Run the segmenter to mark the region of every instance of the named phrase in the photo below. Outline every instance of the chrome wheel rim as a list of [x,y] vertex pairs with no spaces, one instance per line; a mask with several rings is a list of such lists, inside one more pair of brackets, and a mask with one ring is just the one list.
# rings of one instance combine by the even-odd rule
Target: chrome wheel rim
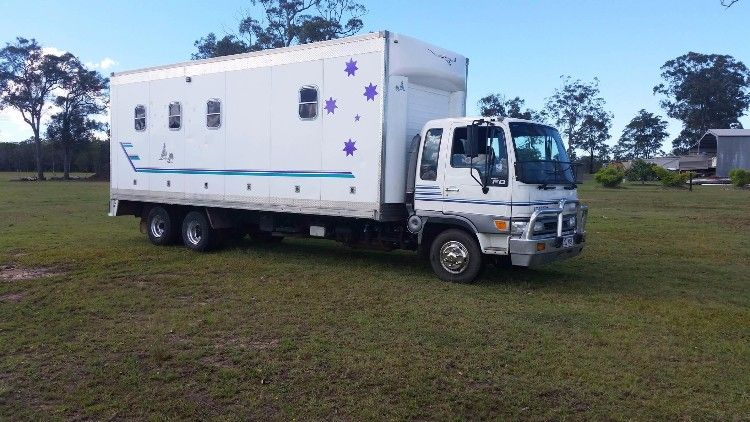
[[152,236],[156,238],[160,238],[163,237],[166,230],[166,220],[163,216],[159,215],[155,215],[151,220],[150,229]]
[[443,244],[440,250],[440,262],[442,267],[451,274],[459,274],[465,270],[469,263],[469,253],[467,248],[460,242],[453,240]]
[[202,236],[202,227],[198,222],[192,221],[188,225],[187,229],[187,233],[188,240],[191,244],[196,245],[201,242]]

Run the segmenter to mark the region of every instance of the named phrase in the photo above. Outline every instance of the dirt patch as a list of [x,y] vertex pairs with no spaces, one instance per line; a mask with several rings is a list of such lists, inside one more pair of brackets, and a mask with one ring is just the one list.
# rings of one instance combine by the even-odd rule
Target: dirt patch
[[62,272],[55,268],[51,267],[40,267],[28,268],[11,265],[0,265],[0,281],[9,282],[48,277],[62,274]]
[[17,293],[13,293],[2,295],[0,295],[0,302],[12,302],[16,303],[21,301],[25,295],[25,293],[21,292]]

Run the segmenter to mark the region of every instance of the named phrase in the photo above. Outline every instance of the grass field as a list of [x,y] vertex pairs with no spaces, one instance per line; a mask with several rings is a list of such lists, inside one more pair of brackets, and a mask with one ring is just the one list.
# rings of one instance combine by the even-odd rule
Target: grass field
[[414,254],[352,251],[331,242],[288,239],[273,247],[245,241],[211,254],[196,254],[179,247],[151,247],[133,217],[106,218],[108,187],[103,183],[73,182],[17,183],[0,174],[0,264],[51,270],[57,275],[23,280],[0,280],[0,419],[142,418],[311,419],[683,419],[750,420],[750,191],[719,187],[697,187],[694,192],[633,185],[616,191],[585,185],[580,196],[591,205],[588,245],[581,257],[539,270],[489,271],[474,285],[440,283]]

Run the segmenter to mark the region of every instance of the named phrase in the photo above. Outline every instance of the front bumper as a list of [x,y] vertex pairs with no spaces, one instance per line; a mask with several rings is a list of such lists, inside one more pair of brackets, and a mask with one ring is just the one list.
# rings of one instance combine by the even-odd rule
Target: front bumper
[[[561,244],[555,237],[543,239],[533,239],[511,238],[509,242],[510,255],[512,264],[517,266],[532,267],[543,265],[558,260],[571,258],[580,254],[584,247],[585,239],[585,235],[574,235],[575,239],[573,246],[565,248],[557,245]],[[540,245],[544,245],[544,249],[540,251]]]
[[[588,207],[582,204],[577,200],[568,200],[562,199],[558,208],[537,210],[532,214],[521,237],[509,239],[509,251],[513,265],[530,267],[546,264],[557,260],[571,258],[581,253],[586,239],[585,229],[588,211]],[[534,238],[533,229],[537,220],[549,216],[554,216],[557,220],[556,236],[549,236]],[[575,230],[571,233],[563,233],[563,222],[564,214],[569,211],[573,205],[576,218]],[[573,244],[568,244],[565,239],[569,240],[572,236]]]

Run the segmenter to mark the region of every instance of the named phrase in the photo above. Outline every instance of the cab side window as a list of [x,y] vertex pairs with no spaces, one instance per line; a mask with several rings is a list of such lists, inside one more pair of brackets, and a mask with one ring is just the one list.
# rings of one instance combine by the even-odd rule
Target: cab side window
[[443,131],[442,129],[430,129],[427,133],[424,141],[420,167],[420,179],[423,180],[433,181],[437,180],[437,174],[441,140]]
[[451,148],[450,163],[453,168],[468,168],[472,167],[478,171],[482,178],[487,168],[487,161],[490,160],[489,167],[489,184],[497,186],[506,186],[508,177],[508,164],[506,144],[503,128],[497,127],[479,127],[476,140],[474,145],[469,145],[467,127],[460,127],[455,129]]
[[454,130],[454,134],[452,143],[450,159],[451,167],[456,168],[469,168],[472,164],[476,169],[483,168],[486,157],[486,148],[482,145],[486,145],[486,131],[483,133],[480,129],[480,134],[485,136],[478,136],[475,145],[469,145],[467,127],[459,127]]

